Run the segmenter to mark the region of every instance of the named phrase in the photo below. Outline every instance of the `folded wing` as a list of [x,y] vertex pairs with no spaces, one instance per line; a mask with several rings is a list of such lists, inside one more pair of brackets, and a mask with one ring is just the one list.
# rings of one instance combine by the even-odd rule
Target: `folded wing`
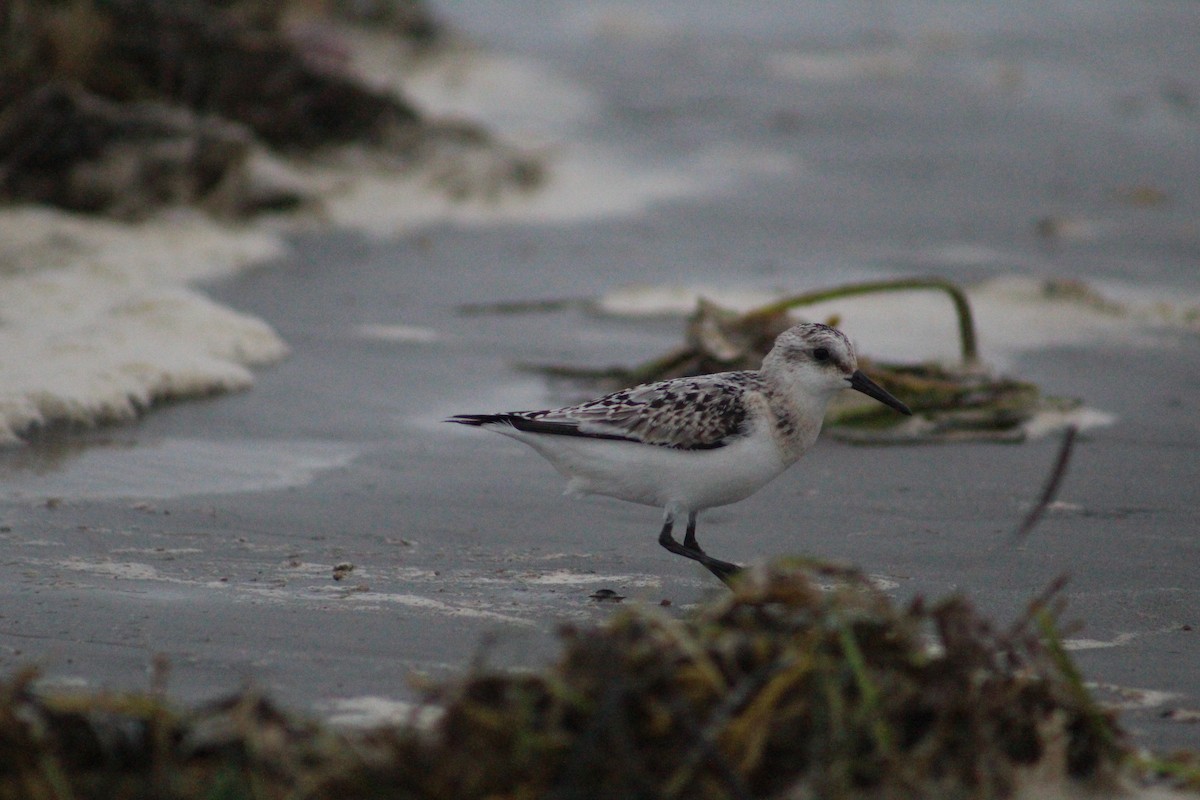
[[455,416],[448,421],[478,426],[494,423],[508,424],[519,430],[539,434],[572,436],[627,441],[686,450],[712,449],[722,447],[743,433],[747,416],[745,395],[761,388],[756,373],[722,373],[691,378],[680,378],[623,390],[583,404],[553,410]]

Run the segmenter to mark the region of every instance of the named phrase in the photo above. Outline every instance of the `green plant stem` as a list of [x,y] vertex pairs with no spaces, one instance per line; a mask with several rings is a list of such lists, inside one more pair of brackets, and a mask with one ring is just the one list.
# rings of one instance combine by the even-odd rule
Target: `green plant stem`
[[951,281],[934,277],[919,277],[865,282],[850,284],[798,294],[755,309],[746,315],[747,319],[772,316],[799,306],[809,305],[830,300],[866,294],[923,290],[941,291],[950,296],[957,314],[962,358],[966,364],[975,364],[978,359],[977,337],[973,315],[966,293],[961,287]]

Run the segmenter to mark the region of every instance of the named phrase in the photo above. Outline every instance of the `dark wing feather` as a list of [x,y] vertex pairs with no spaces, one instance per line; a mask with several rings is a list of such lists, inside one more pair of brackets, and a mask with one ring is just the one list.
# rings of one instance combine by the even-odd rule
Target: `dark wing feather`
[[536,433],[622,440],[630,440],[629,436],[615,434],[591,433],[581,430],[578,422],[544,420],[533,415],[552,412],[507,412],[491,414],[472,414],[456,415],[443,421],[479,427],[489,424],[508,424],[519,430]]
[[623,440],[687,450],[719,448],[744,431],[747,418],[746,393],[763,388],[756,372],[739,372],[682,378],[634,387],[582,404],[559,409],[499,415],[497,420],[531,432]]

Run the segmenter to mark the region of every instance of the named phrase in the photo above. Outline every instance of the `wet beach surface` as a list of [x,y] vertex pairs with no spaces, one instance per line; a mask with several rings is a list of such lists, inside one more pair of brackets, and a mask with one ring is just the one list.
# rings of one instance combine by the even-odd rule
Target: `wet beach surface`
[[[136,425],[58,436],[1,455],[0,537],[5,575],[0,615],[0,669],[37,663],[51,683],[144,689],[156,654],[168,658],[170,695],[192,703],[252,682],[291,706],[342,717],[414,697],[409,674],[455,675],[474,658],[524,667],[553,656],[558,625],[605,618],[616,606],[589,598],[600,588],[679,611],[720,590],[711,577],[656,545],[659,511],[608,500],[561,498],[562,480],[537,455],[506,439],[439,424],[450,413],[540,407],[574,400],[576,390],[520,368],[522,363],[633,364],[679,343],[679,318],[616,319],[573,307],[539,313],[463,314],[463,304],[597,296],[629,283],[797,290],[885,275],[937,274],[968,282],[1005,274],[1115,281],[1179,298],[1200,296],[1198,112],[1166,91],[1196,52],[1197,11],[1172,4],[1150,12],[1110,3],[1065,27],[1054,15],[899,23],[859,20],[848,29],[807,26],[784,11],[750,29],[665,25],[637,16],[632,34],[615,23],[552,18],[545,38],[504,28],[486,4],[471,25],[570,72],[601,99],[601,110],[571,133],[704,186],[627,215],[557,224],[437,225],[387,240],[333,231],[297,235],[289,257],[206,289],[216,299],[270,321],[292,348],[290,359],[260,372],[251,391],[157,409]],[[1085,675],[1130,709],[1122,718],[1140,743],[1159,748],[1197,744],[1197,727],[1163,714],[1200,707],[1200,491],[1200,340],[1193,331],[1128,321],[1128,336],[989,350],[1005,331],[982,330],[983,357],[1057,395],[1080,397],[1118,420],[1081,436],[1057,505],[1024,544],[1013,545],[1010,534],[1039,491],[1059,446],[1055,436],[1015,446],[974,444],[860,448],[827,439],[756,497],[703,515],[700,537],[712,554],[739,562],[797,553],[856,563],[899,598],[964,591],[1003,625],[1058,574],[1069,573],[1067,616],[1084,624],[1069,636]],[[1146,207],[1119,200],[1122,188],[1159,187],[1171,201]],[[888,348],[887,329],[849,330],[866,354]],[[1034,223],[1052,217],[1094,232],[1045,238]],[[577,31],[573,50],[550,34]]]

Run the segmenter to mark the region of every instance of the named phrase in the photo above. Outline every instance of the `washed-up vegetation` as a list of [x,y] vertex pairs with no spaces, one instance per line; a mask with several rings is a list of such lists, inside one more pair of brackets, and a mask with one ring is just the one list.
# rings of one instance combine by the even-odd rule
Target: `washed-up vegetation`
[[957,320],[961,357],[957,364],[927,363],[888,363],[861,356],[858,362],[866,373],[913,409],[914,418],[903,418],[868,398],[846,393],[831,404],[826,424],[834,436],[856,442],[901,442],[964,440],[1021,441],[1026,435],[1024,426],[1041,412],[1069,412],[1081,406],[1079,400],[1044,396],[1036,384],[995,374],[980,363],[974,319],[966,293],[953,282],[936,278],[910,278],[851,284],[801,293],[742,314],[702,299],[687,322],[684,344],[659,357],[634,366],[592,370],[560,366],[540,367],[546,374],[602,383],[605,389],[616,389],[669,378],[725,371],[758,369],[777,336],[797,321],[792,312],[814,304],[869,294],[921,291],[943,292],[951,298]]
[[289,714],[252,691],[191,711],[174,710],[155,693],[133,696],[47,694],[37,691],[30,675],[16,676],[0,690],[0,796],[8,798],[530,798],[610,798],[1007,797],[1018,791],[1111,790],[1145,779],[1194,784],[1200,771],[1184,755],[1150,764],[1133,756],[1114,716],[1095,702],[1059,640],[1057,586],[1031,604],[1026,615],[1004,630],[991,625],[962,597],[898,606],[852,569],[800,562],[749,571],[732,591],[683,619],[659,608],[621,607],[604,625],[562,631],[562,655],[544,670],[514,673],[478,667],[462,678],[427,690],[435,715],[414,712],[413,724],[358,731],[332,728]]
[[[365,148],[385,166],[399,169],[450,151],[456,159],[493,145],[488,133],[473,123],[433,121],[397,92],[371,86],[351,69],[351,44],[338,33],[343,27],[370,27],[404,43],[414,56],[444,40],[444,31],[417,0],[382,0],[365,3],[273,3],[256,0],[11,0],[0,7],[0,201],[44,203],[67,209],[136,221],[170,205],[192,205],[229,219],[302,206],[316,194],[263,152],[294,159],[353,143]],[[538,182],[541,170],[532,158],[506,152],[502,179],[520,188]]]

